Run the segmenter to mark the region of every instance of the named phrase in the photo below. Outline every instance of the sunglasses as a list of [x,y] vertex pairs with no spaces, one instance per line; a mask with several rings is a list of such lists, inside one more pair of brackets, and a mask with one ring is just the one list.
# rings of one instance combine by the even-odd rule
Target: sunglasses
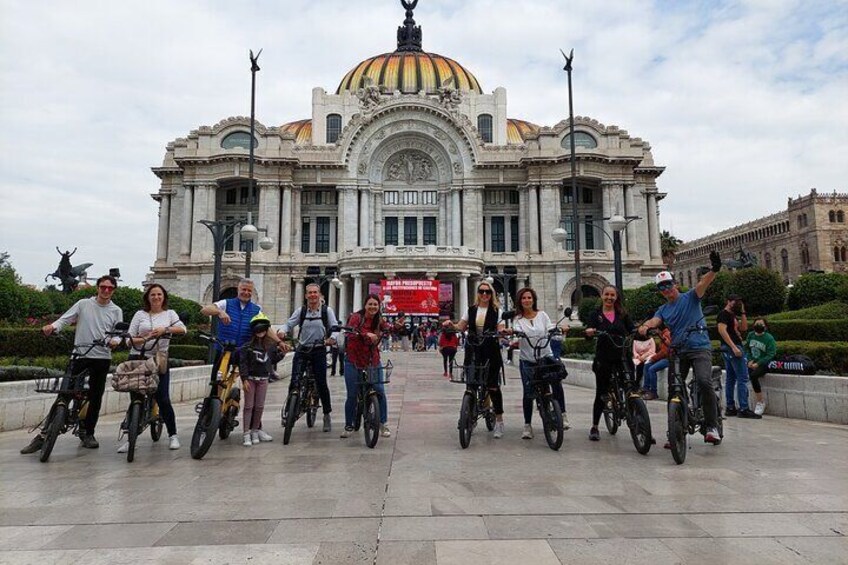
[[492,293],[492,291],[487,289],[478,289],[477,293],[483,295],[491,295]]
[[98,288],[103,291],[110,292],[114,291],[116,287],[109,285],[102,285],[98,286]]
[[673,283],[662,283],[658,285],[657,286],[658,290],[661,291],[665,291],[669,290],[673,288]]

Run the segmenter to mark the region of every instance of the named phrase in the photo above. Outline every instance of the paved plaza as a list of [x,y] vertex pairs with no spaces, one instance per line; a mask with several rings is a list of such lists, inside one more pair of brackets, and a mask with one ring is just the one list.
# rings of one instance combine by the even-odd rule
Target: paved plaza
[[568,411],[572,426],[559,453],[549,450],[540,431],[532,441],[521,439],[520,383],[516,367],[508,367],[506,436],[497,441],[480,426],[467,450],[459,448],[456,425],[462,388],[443,379],[437,353],[390,353],[396,367],[389,388],[389,423],[394,435],[368,450],[359,435],[342,441],[344,380],[331,378],[335,411],[332,434],[299,422],[289,446],[282,446],[279,414],[286,384],[272,384],[264,421],[275,442],[245,449],[238,429],[227,441],[217,441],[203,461],[191,460],[187,446],[195,419],[193,404],[176,407],[183,448],[174,452],[144,436],[132,465],[113,450],[119,416],[103,417],[98,430],[100,450],[82,450],[75,438],[61,437],[48,464],[17,453],[30,437],[23,431],[0,433],[2,476],[0,562],[44,564],[195,563],[307,564],[314,563],[410,564],[705,563],[847,563],[848,551],[848,427],[768,417],[760,421],[732,419],[725,423],[726,441],[716,449],[696,440],[684,465],[678,467],[661,445],[665,429],[664,402],[649,402],[658,443],[646,457],[636,454],[626,428],[613,437],[602,431],[600,443],[587,441],[593,391],[567,386]]

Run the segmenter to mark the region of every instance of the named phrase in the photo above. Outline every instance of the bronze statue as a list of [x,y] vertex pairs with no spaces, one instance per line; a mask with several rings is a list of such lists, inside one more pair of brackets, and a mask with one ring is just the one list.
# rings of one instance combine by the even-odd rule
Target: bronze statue
[[62,287],[62,291],[66,293],[70,293],[74,291],[82,280],[84,280],[86,270],[94,264],[92,263],[85,263],[75,266],[71,265],[70,258],[77,250],[61,252],[57,246],[56,250],[61,256],[60,262],[55,272],[48,274],[45,278],[45,282],[51,277],[59,280]]

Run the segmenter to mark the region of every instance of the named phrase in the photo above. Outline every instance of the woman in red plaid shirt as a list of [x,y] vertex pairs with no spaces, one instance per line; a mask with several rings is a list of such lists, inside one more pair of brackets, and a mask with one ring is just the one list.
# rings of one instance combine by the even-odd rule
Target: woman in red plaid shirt
[[[391,332],[392,326],[381,316],[379,296],[369,294],[362,309],[352,314],[346,325],[354,329],[357,333],[347,333],[345,340],[345,365],[344,372],[347,394],[345,405],[345,428],[341,435],[342,439],[349,437],[354,433],[353,423],[360,377],[359,374],[362,369],[381,367],[380,350],[378,346],[384,333]],[[381,421],[381,437],[389,437],[391,433],[387,426],[387,402],[383,383],[379,382],[372,385],[379,394]]]

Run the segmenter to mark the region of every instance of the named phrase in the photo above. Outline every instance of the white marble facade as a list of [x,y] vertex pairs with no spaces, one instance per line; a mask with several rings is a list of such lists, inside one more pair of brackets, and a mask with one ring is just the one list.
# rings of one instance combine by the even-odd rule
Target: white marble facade
[[[570,168],[567,119],[549,128],[508,119],[506,90],[498,87],[490,94],[460,89],[413,93],[341,90],[333,95],[318,87],[312,91],[312,118],[273,128],[256,122],[255,198],[248,191],[248,142],[234,147],[224,139],[249,138],[249,118],[227,118],[212,126],[203,126],[168,144],[162,165],[152,169],[162,183],[154,197],[160,204],[157,258],[149,277],[177,294],[204,303],[211,301],[213,259],[211,235],[197,220],[245,217],[251,211],[255,225],[266,229],[275,247],[252,254],[252,277],[257,283],[257,299],[272,319],[281,320],[301,301],[308,267],[335,268],[344,285],[340,292],[332,288],[327,299],[343,316],[360,306],[370,284],[385,278],[431,278],[453,283],[457,314],[472,300],[473,284],[487,268],[515,268],[518,287],[529,284],[539,292],[542,308],[552,314],[569,305],[575,288],[573,254],[552,240],[550,232],[571,215]],[[590,139],[589,146],[576,147],[583,283],[596,289],[613,280],[612,244],[601,231],[614,213],[642,218],[631,223],[622,237],[625,288],[645,284],[662,268],[659,245],[658,189],[656,181],[664,169],[654,164],[649,144],[617,127],[582,117],[575,118],[576,139]],[[223,290],[232,287],[244,272],[244,254],[229,250],[223,257]],[[327,142],[328,116],[332,114],[342,118],[337,140]],[[477,130],[480,112],[492,116],[491,134]]]

